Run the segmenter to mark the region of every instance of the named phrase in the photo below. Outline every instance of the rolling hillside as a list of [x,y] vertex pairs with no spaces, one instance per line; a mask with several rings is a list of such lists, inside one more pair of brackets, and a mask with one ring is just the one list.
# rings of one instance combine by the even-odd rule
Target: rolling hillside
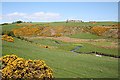
[[[2,55],[14,54],[20,57],[27,59],[33,59],[31,60],[37,59],[44,60],[47,64],[49,66],[53,69],[54,77],[57,78],[109,78],[117,78],[118,76],[118,56],[119,58],[118,51],[118,38],[117,34],[116,37],[114,34],[118,33],[117,22],[98,22],[94,24],[89,22],[85,22],[75,23],[71,22],[65,23],[67,22],[54,22],[48,23],[35,22],[31,23],[27,23],[13,24],[2,25],[2,31],[1,36],[6,35],[12,36],[14,40],[13,42],[8,42],[4,40],[2,40]],[[85,53],[95,52],[105,54],[103,55],[91,54],[87,54]],[[99,32],[100,34],[96,33]],[[103,56],[106,55],[108,56]]]

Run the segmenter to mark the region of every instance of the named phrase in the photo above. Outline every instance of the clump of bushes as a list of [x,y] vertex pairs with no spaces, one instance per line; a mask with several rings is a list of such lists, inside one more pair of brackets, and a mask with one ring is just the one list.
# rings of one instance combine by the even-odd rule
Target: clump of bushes
[[91,28],[91,32],[96,34],[100,36],[104,33],[110,29],[111,28],[99,26],[96,26]]
[[17,24],[22,23],[23,23],[23,21],[19,21],[21,20],[14,22],[12,22],[12,24],[19,23]]
[[47,66],[43,60],[26,60],[22,58],[17,57],[19,56],[13,55],[7,55],[5,56],[4,56],[1,58],[3,67],[2,68],[2,79],[5,80],[10,80],[8,79],[13,80],[33,80],[31,79],[36,80],[45,80],[43,79],[47,80],[51,80],[53,77],[53,72],[51,68]]
[[59,37],[63,35],[61,33],[57,33],[53,36],[55,37]]
[[10,23],[2,23],[4,24],[0,24],[3,25],[8,25]]
[[4,40],[10,42],[14,42],[14,38],[11,36],[6,35],[2,35],[2,40]]
[[39,34],[41,31],[39,28],[40,27],[24,27],[20,28],[12,30],[14,35],[17,36],[31,36]]
[[14,31],[9,31],[3,30],[2,33],[2,35],[6,35],[10,36],[15,37],[15,36],[13,32]]

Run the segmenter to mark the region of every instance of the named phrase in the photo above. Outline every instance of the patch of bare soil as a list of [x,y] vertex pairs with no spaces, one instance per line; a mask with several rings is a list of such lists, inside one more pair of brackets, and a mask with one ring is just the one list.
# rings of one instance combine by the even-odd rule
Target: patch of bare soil
[[[110,45],[100,45],[99,47],[105,48],[108,49],[114,49],[112,48],[117,49],[118,49],[118,43],[116,42],[111,42]],[[97,46],[99,45],[97,45],[93,42],[90,43],[93,45]]]
[[106,39],[82,39],[72,38],[63,36],[61,37],[26,37],[24,38],[33,39],[50,39],[59,40],[65,42],[72,42],[76,43],[85,42],[97,42],[106,41]]

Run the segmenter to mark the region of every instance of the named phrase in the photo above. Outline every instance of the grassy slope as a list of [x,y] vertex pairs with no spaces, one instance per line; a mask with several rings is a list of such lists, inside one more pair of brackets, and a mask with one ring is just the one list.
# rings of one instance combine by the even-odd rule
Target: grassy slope
[[102,48],[96,45],[92,45],[87,43],[83,43],[83,47],[76,51],[81,52],[90,52],[94,51],[103,53],[108,54],[114,55],[118,55],[118,49],[110,49]]
[[[117,77],[118,63],[117,59],[115,59],[107,57],[97,57],[94,55],[87,55],[83,54],[81,55],[74,53],[70,52],[69,50],[73,49],[76,45],[75,43],[75,46],[72,42],[71,44],[61,42],[59,42],[63,44],[61,45],[55,44],[54,42],[49,40],[35,41],[36,43],[40,43],[37,45],[33,43],[32,44],[28,42],[19,40],[15,38],[15,42],[13,43],[3,41],[3,49],[2,53],[3,55],[10,54],[14,53],[15,54],[21,57],[28,59],[41,59],[45,60],[48,65],[52,68],[54,72],[54,76],[57,77],[75,77],[88,78],[92,77],[96,78],[103,77]],[[104,25],[108,25],[113,24],[115,23],[105,22],[95,24],[87,23],[67,23],[67,24],[63,22],[56,22],[54,23],[50,23],[50,26],[89,26]],[[98,48],[90,45],[91,44],[82,44],[82,45],[86,46],[77,51],[90,51],[97,48],[98,49],[101,51],[105,51],[104,52],[116,54],[116,50],[113,50],[99,49],[99,46]],[[20,28],[14,24],[11,25],[7,25],[3,26],[3,30],[9,31],[15,28]],[[37,46],[40,44],[53,46],[57,46],[59,48],[52,49],[48,49]],[[41,25],[44,23],[33,23],[36,24]],[[81,36],[83,35],[78,35],[78,37]],[[89,38],[89,35],[88,36]],[[94,36],[93,37],[94,39]],[[96,36],[95,37],[96,39]]]
[[67,43],[60,41],[56,41],[60,43],[61,44],[56,44],[55,41],[57,40],[45,39],[32,39],[33,42],[36,43],[44,45],[46,45],[50,46],[48,45],[58,47],[60,49],[69,51],[73,49],[77,46],[81,46],[79,45],[84,46],[76,51],[81,52],[90,52],[95,51],[107,54],[118,55],[118,49],[117,48],[109,49],[101,47],[99,46],[106,45],[110,45],[110,42],[103,42],[105,43],[101,42],[100,41],[100,45],[99,42],[94,43],[96,44],[97,45],[92,45],[93,43]]
[[[119,24],[116,22],[99,22],[95,24],[94,24],[87,22],[81,23],[77,23],[69,22],[71,23],[59,22],[52,22],[48,24],[51,26],[67,26],[65,27],[71,26],[76,27],[77,26],[81,27],[86,26],[95,26],[108,25]],[[3,26],[3,30],[11,30],[15,28],[18,28],[28,25],[26,24],[30,25],[27,23],[22,23],[23,26],[17,26],[16,24],[2,25]],[[49,23],[36,22],[38,23],[35,22],[31,24],[35,24],[39,26],[43,26],[43,24],[47,24]]]
[[87,39],[99,39],[103,38],[103,37],[95,35],[96,34],[86,33],[81,33],[77,34],[74,34],[69,36],[69,37],[74,38]]
[[[4,55],[8,54],[12,54],[12,53],[24,58],[29,59],[41,59],[45,60],[48,65],[52,68],[54,72],[54,76],[57,77],[65,78],[66,77],[73,77],[88,78],[92,78],[109,77],[113,78],[118,76],[117,69],[118,71],[118,60],[113,58],[105,57],[97,57],[94,55],[84,55],[86,54],[80,55],[81,54],[72,53],[72,52],[60,49],[52,49],[42,48],[35,44],[20,40],[16,38],[14,43],[10,43],[10,42],[3,41],[3,50],[2,54]],[[50,42],[47,43],[50,44]]]
[[[20,26],[16,26],[16,24],[11,24],[7,25],[3,25],[2,27],[2,31],[9,31],[16,28],[20,28]],[[22,26],[21,25],[21,27],[22,27]]]
[[[97,22],[96,24],[88,23],[90,22],[86,22],[80,23],[82,22],[78,23],[70,22],[69,23],[63,22],[52,22],[48,24],[51,26],[97,26],[108,25],[119,24],[116,22]],[[42,24],[40,25],[45,24],[47,23],[42,23],[36,22],[38,23],[34,22],[34,24]]]
[[[58,26],[62,27],[60,26],[69,27],[76,27],[85,28],[89,26],[98,26],[105,25],[109,25],[118,24],[115,22],[98,22],[95,24],[94,24],[87,22],[82,23],[78,23],[68,22],[70,23],[62,22],[56,22],[46,23],[36,22],[38,23],[34,22],[35,23],[23,23],[19,24],[22,26],[17,26],[17,24],[13,24],[5,25],[2,26],[2,31],[5,31],[3,32],[8,31],[9,31],[16,28],[20,28],[24,26],[25,28],[25,26],[29,26],[31,24],[36,25],[32,27],[38,26],[42,26],[47,24],[48,25],[52,27],[52,26],[55,27],[60,27]],[[79,33],[77,34],[69,35],[69,37],[76,38],[88,39],[92,39],[105,38],[105,37],[98,36],[94,34],[88,33]]]
[[[32,40],[34,43],[36,43],[40,45],[42,44],[42,45],[45,45],[49,47],[49,46],[57,47],[58,49],[62,49],[62,50],[69,51],[76,47],[76,45],[73,45],[73,43],[66,43],[61,41],[53,40],[52,39],[32,39]],[[58,43],[54,42],[57,41]],[[59,43],[59,44],[58,44]]]

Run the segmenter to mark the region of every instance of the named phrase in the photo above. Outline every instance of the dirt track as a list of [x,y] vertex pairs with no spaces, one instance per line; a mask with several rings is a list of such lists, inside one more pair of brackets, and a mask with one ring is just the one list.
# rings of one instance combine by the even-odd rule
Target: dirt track
[[26,37],[24,38],[33,39],[50,39],[59,40],[65,42],[72,42],[76,43],[83,42],[100,42],[98,41],[102,42],[100,41],[106,41],[106,39],[80,39],[67,37],[61,36],[63,37]]

